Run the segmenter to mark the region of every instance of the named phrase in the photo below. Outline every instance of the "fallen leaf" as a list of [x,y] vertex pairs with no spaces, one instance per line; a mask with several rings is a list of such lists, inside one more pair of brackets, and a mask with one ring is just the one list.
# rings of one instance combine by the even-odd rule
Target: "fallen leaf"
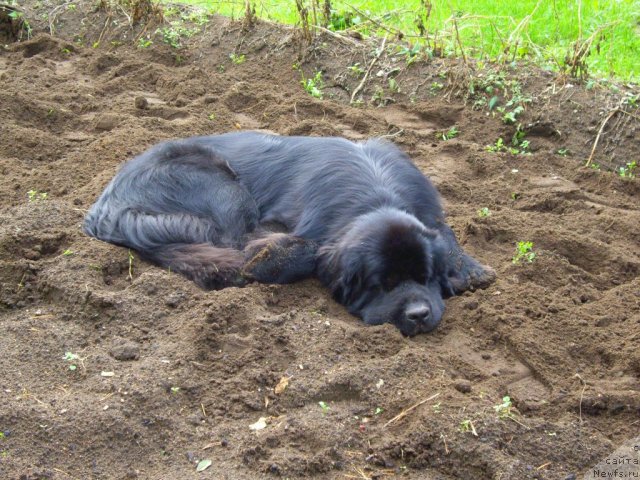
[[278,395],[284,392],[288,386],[290,377],[282,377],[279,381],[277,385],[275,386],[274,391],[275,394]]
[[197,466],[196,469],[197,472],[201,472],[205,470],[211,466],[212,462],[210,459],[204,459],[200,461]]

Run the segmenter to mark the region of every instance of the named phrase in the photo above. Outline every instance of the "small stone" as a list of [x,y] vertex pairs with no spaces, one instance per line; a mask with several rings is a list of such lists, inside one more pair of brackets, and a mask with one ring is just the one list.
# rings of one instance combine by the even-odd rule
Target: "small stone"
[[472,387],[471,382],[465,379],[458,379],[453,385],[455,389],[462,393],[470,393],[472,389]]
[[134,104],[137,109],[147,109],[148,107],[148,101],[145,97],[141,96],[137,96],[134,100]]
[[466,309],[470,310],[474,310],[478,308],[478,302],[474,300],[472,300],[470,301],[465,303],[464,306]]
[[165,305],[171,308],[176,308],[184,299],[184,295],[181,293],[175,293],[168,295],[166,299],[165,300]]
[[134,360],[138,360],[140,351],[140,346],[136,343],[125,339],[121,339],[115,341],[110,351],[111,356],[117,360],[123,361]]
[[95,129],[99,131],[110,131],[114,129],[118,124],[120,120],[115,115],[107,114],[99,116],[95,126]]

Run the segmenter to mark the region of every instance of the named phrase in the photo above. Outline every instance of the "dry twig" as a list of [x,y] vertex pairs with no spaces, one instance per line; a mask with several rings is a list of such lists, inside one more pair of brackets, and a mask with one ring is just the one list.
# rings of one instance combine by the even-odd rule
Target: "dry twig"
[[440,395],[439,392],[409,407],[401,412],[386,423],[385,423],[384,427],[388,427],[391,424],[405,417],[411,411],[429,401],[434,399]]
[[349,103],[353,103],[357,94],[358,94],[363,87],[369,75],[375,64],[381,56],[386,44],[387,36],[385,36],[379,49],[378,50],[376,55],[370,64],[362,80],[353,92]]
[[605,126],[608,122],[617,112],[622,111],[620,107],[616,107],[616,108],[612,110],[602,122],[596,137],[590,154],[588,159],[585,164],[586,167],[590,165],[594,155],[600,138]]

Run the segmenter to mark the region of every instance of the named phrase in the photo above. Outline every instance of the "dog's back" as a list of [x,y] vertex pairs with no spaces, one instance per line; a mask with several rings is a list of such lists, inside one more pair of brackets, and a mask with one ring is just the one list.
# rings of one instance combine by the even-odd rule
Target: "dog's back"
[[336,137],[292,137],[268,135],[254,132],[239,132],[215,136],[197,137],[191,140],[214,150],[227,160],[241,182],[248,190],[258,206],[261,222],[279,222],[295,235],[310,238],[321,243],[339,231],[356,216],[383,206],[398,208],[414,215],[430,226],[443,222],[443,214],[436,189],[403,152],[391,143],[375,139],[359,143]]

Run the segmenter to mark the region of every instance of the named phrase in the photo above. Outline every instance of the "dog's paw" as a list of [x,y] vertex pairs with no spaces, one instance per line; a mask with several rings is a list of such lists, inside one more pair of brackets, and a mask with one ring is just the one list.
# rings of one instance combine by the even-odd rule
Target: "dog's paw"
[[262,283],[291,283],[313,275],[315,268],[315,256],[317,249],[317,244],[301,238],[288,235],[278,234],[250,243],[245,250],[245,263],[242,269],[242,274],[245,278]]
[[497,276],[495,270],[488,266],[480,264],[470,256],[463,254],[460,264],[457,267],[454,274],[450,279],[452,285],[458,294],[468,290],[485,289],[495,282]]
[[479,265],[479,267],[471,271],[469,275],[469,285],[471,290],[478,289],[484,289],[488,287],[496,281],[497,275],[494,269],[486,265]]

